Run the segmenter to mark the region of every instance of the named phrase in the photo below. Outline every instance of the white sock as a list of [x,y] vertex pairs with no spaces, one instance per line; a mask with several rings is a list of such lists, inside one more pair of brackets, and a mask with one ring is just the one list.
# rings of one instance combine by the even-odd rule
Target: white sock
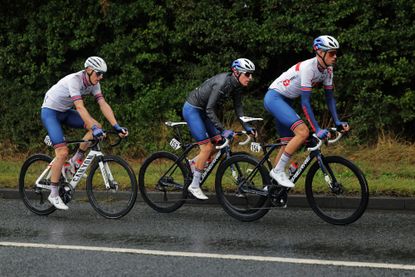
[[197,169],[196,168],[193,174],[193,178],[192,182],[190,186],[193,188],[199,188],[200,186],[200,182],[201,176],[203,172],[204,171],[200,171]]
[[51,194],[50,192],[51,197],[54,197],[59,196],[59,187],[57,183],[51,183]]
[[273,172],[278,172],[285,171],[285,168],[287,164],[291,158],[291,155],[285,152],[284,152],[281,157],[279,161],[273,170],[275,171]]
[[83,160],[83,158],[85,153],[86,152],[80,149],[78,149],[74,156],[71,159],[74,164],[77,160]]

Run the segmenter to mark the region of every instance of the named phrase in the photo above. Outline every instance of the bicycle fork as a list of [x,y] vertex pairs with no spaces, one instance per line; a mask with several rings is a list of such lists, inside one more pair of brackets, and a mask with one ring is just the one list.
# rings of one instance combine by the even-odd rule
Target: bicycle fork
[[341,186],[337,181],[332,170],[328,164],[324,162],[324,158],[321,154],[317,156],[317,160],[319,164],[319,166],[324,176],[324,179],[327,184],[333,193],[338,194],[342,192],[342,190]]
[[109,167],[108,162],[104,162],[102,156],[100,156],[99,159],[98,163],[100,170],[101,171],[105,186],[107,190],[118,190],[118,183],[115,181],[111,171]]

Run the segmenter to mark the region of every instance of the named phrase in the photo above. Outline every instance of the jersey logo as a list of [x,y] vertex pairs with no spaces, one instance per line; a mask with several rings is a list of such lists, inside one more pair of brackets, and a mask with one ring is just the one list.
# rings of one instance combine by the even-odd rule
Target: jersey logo
[[292,80],[287,79],[283,81],[283,85],[285,86],[289,86],[290,85],[290,81]]

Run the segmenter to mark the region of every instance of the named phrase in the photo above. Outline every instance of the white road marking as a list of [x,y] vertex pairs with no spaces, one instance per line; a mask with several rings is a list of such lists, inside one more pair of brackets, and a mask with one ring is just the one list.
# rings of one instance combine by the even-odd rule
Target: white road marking
[[2,242],[0,240],[0,246],[7,247],[34,248],[70,250],[90,251],[103,252],[122,253],[146,255],[170,256],[175,257],[208,258],[213,259],[236,260],[285,263],[317,265],[337,266],[344,267],[354,267],[377,268],[389,269],[408,270],[415,270],[415,265],[405,264],[396,264],[380,263],[364,262],[342,261],[329,260],[307,259],[287,258],[283,257],[261,256],[239,255],[206,253],[188,252],[170,251],[152,250],[144,249],[122,248],[98,247],[89,246],[67,245],[46,244],[36,243],[3,242]]

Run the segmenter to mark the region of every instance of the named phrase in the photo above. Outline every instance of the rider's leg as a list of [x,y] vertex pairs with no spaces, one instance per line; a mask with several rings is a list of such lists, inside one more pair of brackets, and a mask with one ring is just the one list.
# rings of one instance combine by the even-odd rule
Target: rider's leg
[[211,152],[214,148],[212,143],[209,140],[208,143],[199,145],[200,147],[200,152],[197,157],[195,169],[193,173],[193,178],[191,183],[188,189],[195,197],[199,199],[204,200],[208,199],[208,198],[203,192],[200,188],[200,185],[201,177],[204,171],[205,163],[209,157],[211,153]]
[[61,112],[47,108],[41,108],[41,119],[44,126],[47,130],[51,141],[54,146],[55,150],[55,156],[56,156],[51,168],[51,192],[48,199],[56,208],[61,209],[68,209],[68,208],[59,196],[59,184],[62,168],[63,165],[67,159],[69,150],[66,144],[62,128],[61,123],[65,121],[71,112]]
[[[63,123],[73,128],[79,128],[77,129],[85,128],[85,125],[83,121],[78,112],[74,110],[71,110],[67,112],[68,114]],[[76,153],[71,157],[70,161],[74,164],[79,161],[83,161],[84,155],[89,146],[89,142],[85,142],[80,144],[78,149]],[[88,130],[86,134],[84,135],[83,140],[89,140],[93,139],[92,130]],[[101,126],[94,118],[93,120],[94,124],[101,128]]]
[[308,137],[308,128],[291,106],[292,104],[292,99],[286,98],[278,92],[273,90],[269,90],[264,99],[264,106],[266,110],[272,114],[275,120],[277,132],[280,136],[282,141],[289,141],[287,145],[281,149],[276,159],[276,167],[270,171],[270,176],[281,185],[287,187],[294,187],[294,183],[289,180],[287,175],[285,172],[285,167],[294,153]]
[[67,146],[65,145],[54,149],[55,150],[55,154],[56,156],[51,168],[51,192],[49,196],[48,195],[48,200],[58,209],[67,210],[68,206],[63,202],[59,195],[59,182],[63,165],[67,159],[69,151]]
[[286,166],[288,163],[291,157],[304,143],[308,137],[309,135],[309,131],[307,126],[303,123],[299,125],[293,130],[293,131],[295,135],[288,143],[286,146],[282,147],[281,148],[275,160],[276,165],[274,169],[276,171],[284,171]]
[[201,109],[190,104],[186,102],[183,107],[183,116],[188,125],[190,131],[192,136],[198,143],[200,147],[200,153],[196,156],[195,163],[195,168],[191,185],[188,188],[189,192],[193,194],[196,198],[201,199],[209,199],[203,192],[200,188],[200,180],[203,173],[205,163],[208,159],[211,153],[214,148],[211,142],[211,135],[208,131],[206,127],[206,117],[205,112]]
[[[59,182],[63,165],[67,159],[69,150],[67,146],[65,145],[55,149],[55,153],[56,157],[52,165],[51,170],[51,182],[57,185]],[[56,194],[52,196],[57,196],[57,194]]]

